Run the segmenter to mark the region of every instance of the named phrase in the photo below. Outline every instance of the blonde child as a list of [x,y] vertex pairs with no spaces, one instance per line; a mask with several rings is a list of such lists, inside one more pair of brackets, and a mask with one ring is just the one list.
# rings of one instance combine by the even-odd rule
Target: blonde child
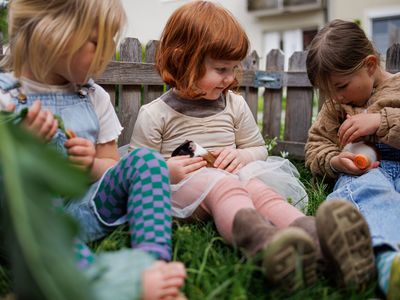
[[[381,68],[379,56],[361,28],[355,23],[335,19],[325,26],[312,41],[307,58],[307,70],[311,83],[318,88],[326,100],[315,122],[309,132],[309,137],[306,147],[306,164],[314,174],[326,175],[337,180],[333,192],[329,195],[327,200],[338,198],[344,199],[357,207],[366,220],[370,228],[378,273],[379,285],[384,293],[393,299],[398,299],[400,283],[400,255],[399,251],[400,233],[397,228],[400,211],[400,149],[400,74],[390,74]],[[346,144],[361,140],[375,143],[381,155],[381,161],[373,163],[367,170],[360,169],[352,162],[355,154],[341,150]],[[371,266],[367,264],[359,265],[359,273],[371,272]],[[359,244],[360,253],[368,245]],[[333,242],[326,238],[327,243]]]
[[[125,14],[120,0],[11,0],[9,4],[9,51],[1,65],[11,72],[0,74],[0,87],[3,92],[0,96],[0,102],[3,106],[19,111],[26,107],[30,108],[24,124],[46,140],[50,140],[66,153],[72,163],[90,173],[93,183],[82,198],[67,203],[65,208],[80,224],[82,229],[81,236],[85,241],[100,238],[125,221],[129,224],[132,249],[122,250],[113,254],[111,258],[106,254],[96,259],[83,246],[77,248],[81,267],[103,269],[103,283],[109,286],[108,295],[114,295],[119,299],[132,299],[140,296],[145,299],[175,299],[181,297],[179,291],[185,277],[185,271],[182,264],[161,262],[171,260],[171,212],[169,179],[167,166],[160,155],[147,149],[138,149],[120,160],[116,144],[116,140],[122,129],[107,93],[89,78],[102,72],[105,68],[115,49],[116,39],[125,21]],[[61,116],[65,127],[71,129],[77,136],[68,139],[62,130],[57,129],[60,124],[53,114]],[[127,285],[125,289],[116,287],[122,282]],[[120,276],[107,276],[108,272],[113,272]]]
[[[147,147],[155,149],[165,157],[171,173],[173,214],[178,217],[196,219],[213,218],[218,231],[227,243],[240,247],[249,255],[261,254],[267,280],[290,292],[302,286],[312,284],[316,279],[316,255],[320,257],[314,219],[305,215],[289,203],[269,185],[268,179],[272,181],[273,177],[264,175],[270,171],[265,144],[248,106],[242,97],[229,90],[237,85],[240,63],[245,57],[249,48],[249,41],[243,29],[231,14],[222,7],[207,1],[194,1],[180,7],[171,15],[162,34],[156,58],[156,65],[161,76],[172,88],[159,98],[141,108],[134,129],[130,145],[132,149]],[[192,140],[209,150],[217,157],[213,168],[205,168],[206,162],[200,157],[178,156],[170,157],[173,150],[186,140]],[[286,173],[281,183],[283,190],[290,188],[289,182],[302,187],[291,173]],[[283,172],[277,168],[274,176],[280,176]]]

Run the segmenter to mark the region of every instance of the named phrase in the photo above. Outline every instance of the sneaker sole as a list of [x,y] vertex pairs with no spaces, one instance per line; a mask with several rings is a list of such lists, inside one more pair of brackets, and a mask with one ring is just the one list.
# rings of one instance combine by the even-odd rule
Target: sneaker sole
[[314,244],[311,238],[302,229],[296,228],[287,228],[278,232],[263,251],[263,267],[268,283],[277,287],[282,291],[286,293],[292,293],[297,290],[306,286],[311,285],[317,281],[316,266],[316,252]]
[[333,266],[337,273],[338,284],[346,287],[353,286],[359,289],[364,288],[375,276],[375,266],[371,238],[368,226],[361,214],[353,205],[346,201],[342,200],[336,200],[334,201],[327,201],[321,204],[317,211],[316,217],[317,231],[323,253],[329,264]]

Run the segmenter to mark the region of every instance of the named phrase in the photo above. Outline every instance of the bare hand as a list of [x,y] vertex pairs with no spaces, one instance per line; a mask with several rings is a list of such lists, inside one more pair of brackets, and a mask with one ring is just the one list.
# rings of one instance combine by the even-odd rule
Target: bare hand
[[167,160],[167,164],[169,169],[170,175],[170,180],[173,185],[179,182],[190,174],[206,166],[207,162],[201,157],[191,157],[187,155],[185,156],[174,156]]
[[90,141],[86,139],[78,137],[74,137],[67,140],[64,145],[67,150],[68,156],[71,162],[84,169],[90,169],[94,162],[95,156],[96,156],[96,152],[94,144]]
[[27,114],[22,123],[24,127],[38,136],[48,141],[53,137],[56,132],[58,128],[58,121],[50,111],[46,110],[41,110],[41,102],[37,99],[29,109]]
[[379,161],[376,161],[371,164],[368,168],[364,169],[360,169],[354,164],[353,160],[355,156],[356,155],[350,152],[344,151],[339,154],[339,155],[332,157],[330,163],[333,168],[337,171],[343,173],[351,175],[361,175],[365,173],[367,171],[371,169],[379,167]]
[[341,145],[345,145],[354,141],[355,141],[361,137],[369,135],[375,134],[380,124],[381,117],[379,113],[361,113],[353,116],[347,115],[347,119],[343,122],[338,131],[339,141]]
[[216,161],[214,163],[214,167],[217,168],[222,169],[226,171],[231,173],[235,173],[241,169],[244,165],[244,164],[240,159],[239,151],[237,149],[231,148],[222,148],[211,152],[213,155],[217,157]]

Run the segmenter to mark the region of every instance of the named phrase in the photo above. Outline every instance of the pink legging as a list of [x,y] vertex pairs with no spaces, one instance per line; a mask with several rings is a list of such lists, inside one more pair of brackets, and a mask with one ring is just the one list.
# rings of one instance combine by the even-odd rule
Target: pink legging
[[268,220],[279,228],[286,227],[299,217],[304,217],[303,213],[289,203],[272,189],[259,180],[255,179],[249,180],[244,186],[237,178],[227,177],[218,182],[210,192],[200,206],[196,210],[193,216],[200,219],[204,219],[211,216],[214,220],[218,231],[225,241],[232,245],[232,228],[234,217],[239,210],[245,208],[254,208]]

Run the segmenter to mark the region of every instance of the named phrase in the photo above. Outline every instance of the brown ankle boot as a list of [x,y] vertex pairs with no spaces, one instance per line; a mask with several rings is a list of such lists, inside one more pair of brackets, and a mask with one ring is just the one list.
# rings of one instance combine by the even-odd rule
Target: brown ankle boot
[[262,259],[262,265],[268,282],[273,285],[277,286],[282,290],[290,293],[304,286],[313,284],[316,280],[316,256],[314,244],[312,240],[304,230],[293,228],[278,229],[265,219],[253,209],[242,209],[235,215],[233,226],[233,241],[235,246],[242,248],[246,255],[253,256],[260,252]]
[[306,216],[298,218],[289,225],[291,227],[297,227],[303,229],[312,239],[314,243],[316,250],[317,272],[326,274],[330,271],[327,268],[326,260],[324,259],[323,254],[321,250],[320,244],[318,236],[315,217],[311,216]]
[[375,276],[375,270],[374,255],[372,247],[372,243],[368,225],[361,214],[356,207],[347,201],[341,200],[330,200],[322,203],[317,211],[316,218],[317,231],[323,254],[326,259],[329,266],[336,276],[336,280],[339,285],[346,286],[352,286],[360,289],[366,286]]

